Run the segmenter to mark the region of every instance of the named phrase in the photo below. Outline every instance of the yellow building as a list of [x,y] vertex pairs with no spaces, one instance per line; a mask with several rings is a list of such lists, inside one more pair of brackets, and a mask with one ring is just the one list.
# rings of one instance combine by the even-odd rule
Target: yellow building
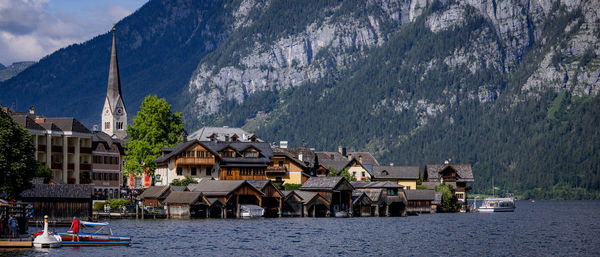
[[301,161],[294,157],[290,154],[286,152],[280,151],[275,150],[266,171],[267,178],[271,180],[276,183],[295,184],[303,184],[309,177],[309,175],[305,173],[307,169],[306,165]]
[[405,190],[416,190],[417,181],[419,178],[419,166],[373,166],[373,176],[372,181],[393,181],[399,184],[404,186]]

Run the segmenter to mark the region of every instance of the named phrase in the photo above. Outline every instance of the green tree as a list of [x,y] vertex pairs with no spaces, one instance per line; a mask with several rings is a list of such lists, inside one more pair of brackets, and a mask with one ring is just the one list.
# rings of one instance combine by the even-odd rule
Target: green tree
[[35,150],[32,138],[28,131],[20,125],[13,121],[11,117],[3,111],[0,111],[0,191],[6,194],[10,197],[16,197],[24,190],[31,186],[31,180],[38,169],[37,163],[35,159]]
[[184,124],[181,119],[181,112],[172,113],[170,104],[163,98],[158,98],[156,95],[146,96],[142,103],[140,110],[133,119],[133,125],[128,125],[126,132],[129,136],[129,140],[126,144],[127,149],[127,155],[125,159],[125,172],[128,174],[133,172],[136,175],[141,174],[146,166],[153,172],[155,168],[154,160],[160,155],[160,148],[172,147],[178,143],[183,129]]
[[356,181],[356,178],[352,175],[349,172],[347,168],[343,169],[343,170],[338,172],[337,170],[332,167],[328,167],[329,172],[330,171],[327,176],[334,177],[343,177],[348,181]]
[[441,192],[442,194],[442,202],[439,208],[442,212],[452,212],[457,210],[457,198],[455,194],[455,190],[453,186],[448,184],[442,183],[442,184],[436,187],[435,190],[437,192]]
[[198,182],[194,179],[191,177],[187,176],[186,175],[184,179],[174,179],[170,184],[170,185],[175,186],[187,186],[190,184],[197,184]]
[[44,178],[44,183],[47,183],[52,177],[52,170],[47,166],[42,163],[38,162],[37,163],[38,166],[36,172],[34,175],[34,177],[40,177]]

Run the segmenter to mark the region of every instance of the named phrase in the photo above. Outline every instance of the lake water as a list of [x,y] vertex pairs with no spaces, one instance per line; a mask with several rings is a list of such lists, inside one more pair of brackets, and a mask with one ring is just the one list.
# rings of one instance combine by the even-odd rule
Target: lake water
[[[196,220],[112,220],[111,225],[115,234],[129,234],[134,236],[132,245],[128,247],[63,247],[59,249],[0,249],[0,255],[7,256],[217,256],[330,256],[334,255],[355,256],[519,256],[600,256],[600,201],[518,201],[516,211],[512,213],[464,213],[423,215],[406,217],[338,218],[292,218],[237,220],[220,220],[216,219]],[[63,231],[67,228],[58,228]]]

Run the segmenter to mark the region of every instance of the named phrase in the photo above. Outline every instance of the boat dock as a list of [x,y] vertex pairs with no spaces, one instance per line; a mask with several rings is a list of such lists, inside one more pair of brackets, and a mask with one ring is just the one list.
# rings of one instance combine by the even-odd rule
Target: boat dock
[[32,237],[22,237],[20,238],[0,238],[0,248],[29,248],[33,247],[33,241]]

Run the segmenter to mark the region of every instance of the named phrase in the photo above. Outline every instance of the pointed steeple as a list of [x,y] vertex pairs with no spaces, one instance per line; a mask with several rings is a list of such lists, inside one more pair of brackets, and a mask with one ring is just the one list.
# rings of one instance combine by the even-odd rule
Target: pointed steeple
[[108,81],[107,96],[110,105],[111,111],[114,112],[118,101],[121,100],[122,103],[121,94],[121,88],[119,72],[117,53],[116,44],[116,29],[114,26],[112,30],[113,32],[112,47]]

